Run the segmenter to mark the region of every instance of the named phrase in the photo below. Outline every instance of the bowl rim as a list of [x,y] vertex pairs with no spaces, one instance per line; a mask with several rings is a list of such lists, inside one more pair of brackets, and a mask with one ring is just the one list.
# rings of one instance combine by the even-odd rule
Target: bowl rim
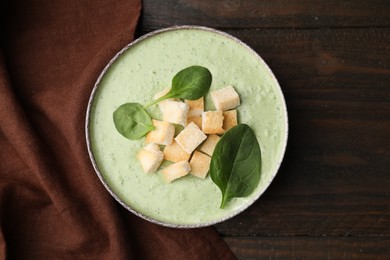
[[[272,71],[262,57],[244,42],[228,33],[210,27],[194,25],[178,25],[155,30],[148,33],[136,39],[125,46],[111,58],[100,74],[95,83],[88,101],[85,122],[85,131],[88,154],[95,172],[103,185],[113,198],[129,211],[139,217],[152,223],[167,227],[176,228],[199,228],[209,226],[223,222],[241,213],[256,202],[260,197],[268,188],[278,172],[284,158],[287,146],[289,130],[287,108],[285,99],[279,83]],[[90,138],[90,121],[91,111],[97,91],[104,76],[114,62],[123,54],[131,48],[144,40],[159,34],[172,31],[181,30],[200,30],[218,34],[232,40],[245,48],[255,56],[262,64],[276,84],[275,87],[279,93],[285,116],[284,120],[285,126],[285,139],[280,156],[274,171],[270,175],[270,177],[263,189],[254,197],[243,207],[222,218],[219,218],[213,221],[198,223],[200,224],[184,224],[170,223],[155,219],[137,211],[123,201],[109,186],[101,173],[92,150],[92,146]]]

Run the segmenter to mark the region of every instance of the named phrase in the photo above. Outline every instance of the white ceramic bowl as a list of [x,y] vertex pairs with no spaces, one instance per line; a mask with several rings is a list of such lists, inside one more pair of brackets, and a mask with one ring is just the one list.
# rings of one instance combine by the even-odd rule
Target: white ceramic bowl
[[[110,194],[125,208],[136,215],[154,223],[175,228],[190,228],[208,226],[224,221],[238,214],[254,203],[262,195],[276,175],[283,158],[287,143],[288,123],[285,101],[280,87],[272,72],[260,56],[240,40],[226,33],[210,28],[195,26],[177,26],[152,32],[136,40],[125,47],[115,55],[104,69],[97,80],[89,100],[86,118],[86,136],[89,155],[97,175]],[[256,133],[262,152],[262,168],[261,179],[255,191],[248,197],[235,199],[224,209],[219,208],[221,193],[209,176],[204,181],[189,175],[170,184],[164,184],[159,173],[144,174],[134,155],[143,145],[143,140],[131,141],[124,138],[116,131],[112,119],[112,114],[119,105],[128,102],[136,102],[144,104],[151,100],[153,95],[164,87],[169,87],[170,80],[176,72],[190,65],[203,65],[211,70],[213,77],[212,90],[232,84],[240,95],[242,105],[238,109],[240,123],[249,124]],[[212,109],[209,98],[205,107]],[[156,112],[157,106],[150,111],[153,116]]]

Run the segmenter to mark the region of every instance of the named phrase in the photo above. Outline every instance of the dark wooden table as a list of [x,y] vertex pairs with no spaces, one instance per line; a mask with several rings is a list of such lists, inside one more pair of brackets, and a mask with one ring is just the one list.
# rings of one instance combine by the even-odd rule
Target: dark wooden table
[[250,208],[234,218],[215,227],[239,259],[291,258],[296,259],[390,259],[390,0],[355,1],[335,0],[277,0],[271,1],[249,0],[180,0],[143,0],[143,10],[137,36],[157,29],[174,25],[194,24],[212,27],[225,31],[244,41],[262,56],[274,72],[280,83],[286,99],[290,124],[290,133],[286,155],[282,166],[275,180],[263,196]]

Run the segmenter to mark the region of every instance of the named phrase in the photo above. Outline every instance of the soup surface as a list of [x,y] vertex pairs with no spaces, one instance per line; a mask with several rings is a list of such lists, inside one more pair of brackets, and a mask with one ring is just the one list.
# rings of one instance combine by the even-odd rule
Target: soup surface
[[[107,187],[118,200],[146,219],[167,225],[190,226],[204,226],[224,220],[242,211],[256,200],[266,189],[275,175],[283,157],[287,140],[287,114],[284,99],[278,83],[265,63],[249,48],[232,37],[215,31],[202,28],[181,28],[165,30],[136,42],[120,54],[104,73],[94,92],[91,101],[88,122],[89,146],[96,169]],[[173,77],[178,71],[193,65],[200,65],[209,69],[213,77],[211,91],[232,84],[240,96],[241,104],[237,109],[240,123],[245,123],[252,127],[260,144],[262,155],[262,170],[260,183],[255,191],[248,197],[233,199],[224,209],[220,209],[221,192],[208,175],[205,180],[188,175],[169,184],[165,184],[160,173],[145,174],[135,156],[145,144],[144,138],[136,141],[128,140],[118,133],[113,122],[113,112],[121,105],[128,102],[134,102],[145,104],[151,101],[156,93],[170,86]],[[160,117],[158,106],[156,105],[148,110],[154,119]],[[214,110],[209,93],[206,97],[206,110]]]

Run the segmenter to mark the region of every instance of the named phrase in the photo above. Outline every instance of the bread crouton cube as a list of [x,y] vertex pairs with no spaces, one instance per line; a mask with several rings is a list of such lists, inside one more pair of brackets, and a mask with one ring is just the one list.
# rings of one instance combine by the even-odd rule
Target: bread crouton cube
[[211,159],[211,157],[207,155],[197,151],[195,151],[190,161],[190,165],[191,169],[190,174],[203,179],[206,177],[209,170]]
[[224,111],[223,114],[224,115],[223,128],[225,131],[225,132],[231,129],[232,128],[237,125],[237,110],[230,110],[228,111]]
[[189,109],[189,107],[186,103],[177,101],[166,101],[164,104],[164,109],[163,107],[162,114],[163,120],[168,122],[185,126],[187,122],[187,117]]
[[173,162],[177,162],[185,160],[188,161],[189,157],[190,159],[191,154],[186,153],[176,141],[174,140],[172,143],[172,144],[165,146],[164,150],[163,151],[164,155],[164,159]]
[[157,171],[163,160],[164,156],[158,145],[153,143],[149,143],[151,144],[148,144],[138,152],[137,157],[137,158],[140,162],[145,173],[149,173]]
[[164,180],[166,183],[170,183],[174,180],[184,176],[188,174],[189,173],[191,169],[190,165],[188,161],[180,161],[175,163],[174,163],[164,168],[161,172],[163,175]]
[[[163,113],[165,105],[166,102],[169,101],[177,101],[177,99],[175,98],[170,98],[159,102],[158,105],[161,112],[162,113]],[[169,92],[170,90],[170,88],[167,88],[163,89],[163,90],[159,92],[154,95],[153,100],[155,100],[163,96]]]
[[208,136],[206,140],[200,148],[200,152],[201,151],[206,154],[210,156],[212,156],[214,150],[216,145],[217,144],[221,137],[217,136],[219,135],[212,134]]
[[223,124],[224,117],[222,111],[208,111],[202,113],[202,131],[207,134],[222,134],[224,133]]
[[210,94],[214,105],[217,110],[221,110],[223,111],[227,110],[232,109],[240,105],[240,99],[238,94],[232,86],[228,86],[214,91],[213,92],[212,90]]
[[200,116],[204,110],[204,98],[202,97],[196,100],[185,100],[185,103],[189,105],[189,108],[188,117],[191,117]]
[[153,119],[152,122],[155,129],[149,132],[146,136],[146,142],[149,143],[154,143],[162,145],[168,145],[172,143],[175,131],[175,129],[174,125],[168,122],[162,121],[157,120]]
[[200,116],[196,116],[194,117],[188,117],[187,120],[187,125],[191,123],[192,122],[196,124],[201,130],[202,128],[202,117]]
[[191,154],[207,137],[200,129],[195,123],[192,122],[184,128],[176,137],[175,139],[178,144],[183,148],[183,150],[189,154]]

